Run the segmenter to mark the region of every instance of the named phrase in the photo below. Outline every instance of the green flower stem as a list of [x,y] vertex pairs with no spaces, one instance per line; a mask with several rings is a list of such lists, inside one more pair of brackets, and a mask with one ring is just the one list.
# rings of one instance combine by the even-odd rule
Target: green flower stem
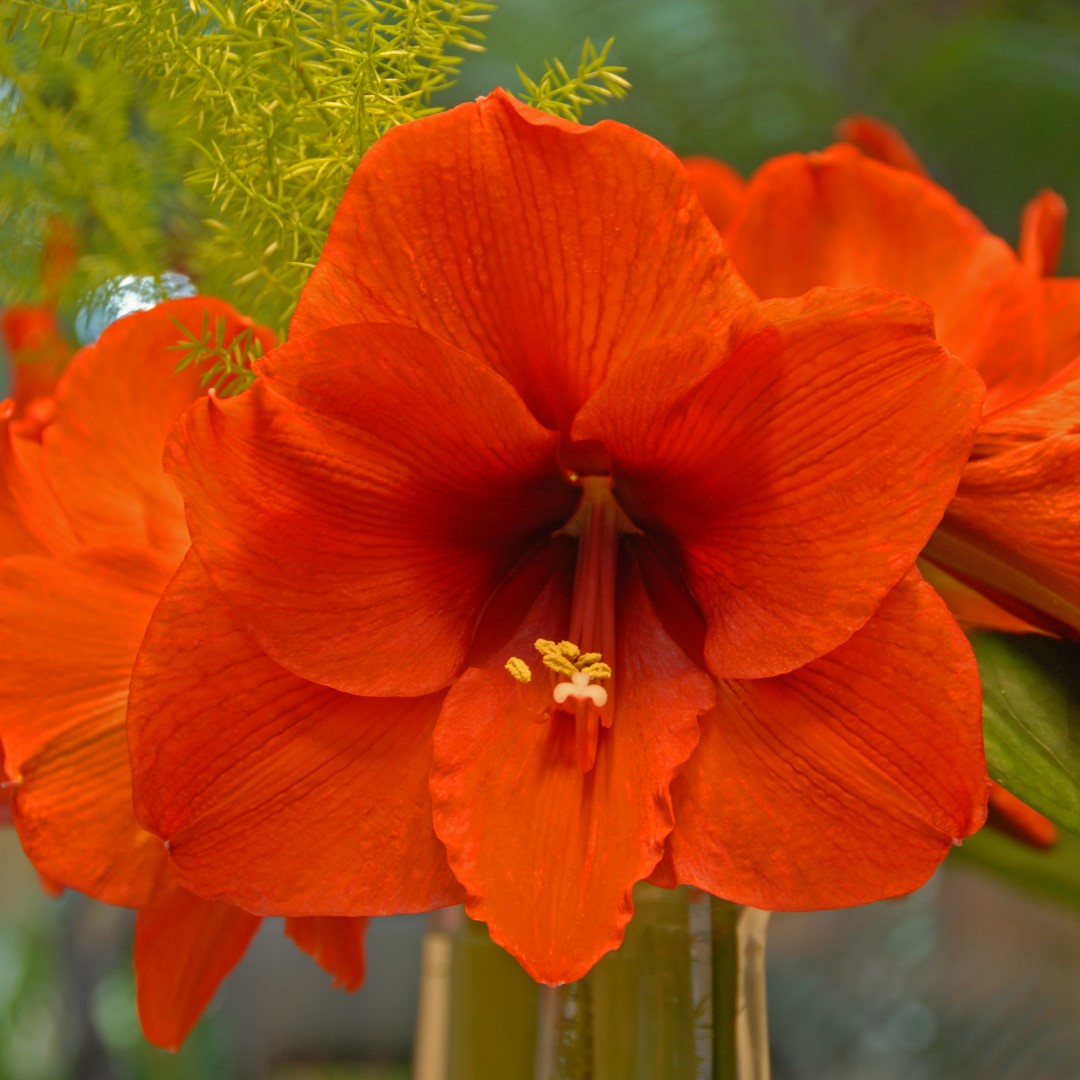
[[635,911],[620,949],[605,955],[581,981],[560,986],[538,988],[511,957],[491,942],[483,925],[466,920],[459,928],[432,928],[425,946],[425,971],[414,1080],[769,1080],[764,983],[764,932],[768,916],[685,888],[667,890],[644,884],[635,889]]
[[456,935],[452,957],[452,995],[447,1080],[531,1080],[536,1052],[537,1026],[537,987],[513,958],[491,941],[483,924],[466,919],[462,930]]
[[712,998],[714,1034],[712,1080],[770,1080],[765,978],[765,938],[769,913],[743,907],[712,897]]
[[736,1037],[740,992],[740,972],[738,936],[739,907],[727,901],[711,897],[712,991],[712,1020],[714,1035],[712,1080],[739,1080]]

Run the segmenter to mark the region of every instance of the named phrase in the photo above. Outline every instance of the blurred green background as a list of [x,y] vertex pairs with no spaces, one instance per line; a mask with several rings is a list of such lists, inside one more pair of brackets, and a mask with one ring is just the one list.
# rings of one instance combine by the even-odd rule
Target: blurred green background
[[[504,0],[488,26],[488,52],[467,60],[457,96],[464,101],[500,84],[516,86],[515,64],[535,74],[546,56],[574,60],[576,48],[586,35],[599,44],[615,35],[611,59],[625,66],[633,88],[626,100],[590,112],[590,119],[605,115],[642,128],[682,154],[707,153],[723,158],[746,174],[775,153],[819,149],[830,143],[835,122],[856,112],[887,119],[903,131],[935,177],[1000,235],[1015,243],[1020,209],[1040,188],[1052,187],[1080,207],[1080,5],[1073,0],[668,0],[650,3],[633,0]],[[1061,273],[1080,274],[1080,226],[1071,231]]]

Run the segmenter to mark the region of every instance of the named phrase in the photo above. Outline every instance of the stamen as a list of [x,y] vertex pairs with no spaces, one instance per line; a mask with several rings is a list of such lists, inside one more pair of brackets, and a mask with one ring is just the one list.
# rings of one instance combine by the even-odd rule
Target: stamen
[[505,664],[506,669],[514,679],[520,683],[526,684],[532,681],[532,673],[530,667],[525,661],[517,657],[511,657]]
[[553,698],[556,704],[564,704],[569,696],[579,700],[590,700],[597,709],[601,709],[606,705],[608,698],[607,692],[603,687],[590,684],[590,675],[583,671],[578,671],[571,678],[570,682],[559,682],[553,690]]
[[[604,687],[595,684],[601,680],[612,680],[614,651],[616,646],[615,607],[620,538],[625,534],[639,532],[613,498],[611,476],[591,475],[571,477],[583,487],[582,499],[575,514],[557,534],[576,539],[577,554],[567,640],[538,639],[533,643],[544,665],[556,676],[551,699],[556,708],[574,715],[577,759],[582,772],[590,772],[595,765],[600,729],[612,727],[615,707],[614,685]],[[505,666],[512,676],[520,682],[529,681],[521,675],[529,667],[515,656]]]

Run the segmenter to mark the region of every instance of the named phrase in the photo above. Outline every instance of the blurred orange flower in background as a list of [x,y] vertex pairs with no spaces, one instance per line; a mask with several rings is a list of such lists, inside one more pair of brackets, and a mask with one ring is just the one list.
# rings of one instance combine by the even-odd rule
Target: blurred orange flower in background
[[[9,402],[3,419],[0,509],[0,650],[6,660],[0,678],[0,730],[13,822],[28,856],[48,882],[80,890],[104,902],[137,908],[135,959],[139,1011],[146,1036],[156,1044],[173,1048],[181,1042],[223,978],[241,957],[261,920],[236,908],[199,899],[175,882],[163,844],[134,821],[125,724],[128,685],[137,650],[154,606],[189,544],[180,498],[160,465],[165,435],[178,413],[202,394],[194,368],[176,374],[180,326],[197,335],[206,318],[224,322],[227,340],[252,325],[220,301],[195,299],[172,301],[112,324],[96,344],[79,351],[57,385],[43,424],[28,424]],[[331,920],[329,927],[290,923],[286,932],[350,988],[359,984],[363,973],[362,920]]]
[[[925,551],[937,584],[960,618],[975,624],[1016,631],[1037,628],[1070,637],[1080,635],[1080,490],[1080,280],[1050,278],[1060,253],[1065,204],[1051,192],[1041,193],[1025,212],[1019,256],[927,176],[917,157],[898,134],[877,121],[857,117],[842,125],[842,133],[858,146],[836,145],[820,153],[787,155],[768,161],[714,217],[739,271],[760,297],[797,296],[816,286],[879,286],[920,297],[933,307],[937,338],[981,374],[987,385],[986,413],[957,493]],[[715,203],[712,184],[703,184],[702,197]]]

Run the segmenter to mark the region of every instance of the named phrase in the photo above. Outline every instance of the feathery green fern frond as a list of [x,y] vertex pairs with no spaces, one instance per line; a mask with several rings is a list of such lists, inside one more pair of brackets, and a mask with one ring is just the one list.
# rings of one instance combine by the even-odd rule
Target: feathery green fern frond
[[229,397],[244,391],[256,380],[251,364],[263,354],[262,343],[252,327],[247,328],[225,342],[226,322],[224,318],[215,319],[212,324],[207,314],[204,318],[200,333],[196,334],[178,321],[174,322],[182,336],[180,341],[172,347],[182,354],[177,366],[177,372],[189,367],[202,368],[201,386],[214,388],[220,397]]
[[[436,110],[431,97],[452,84],[461,58],[450,51],[479,48],[480,26],[493,7],[482,0],[343,0],[316,4],[291,0],[191,0],[185,9],[170,0],[85,0],[76,6],[15,1],[8,46],[0,48],[0,73],[17,92],[7,94],[24,130],[35,129],[37,155],[54,170],[79,178],[76,117],[39,108],[36,83],[56,70],[75,69],[103,92],[115,68],[126,76],[111,82],[114,94],[127,86],[133,105],[155,104],[169,113],[169,135],[175,147],[190,156],[186,185],[209,212],[192,216],[173,235],[183,246],[170,261],[194,275],[203,289],[220,293],[261,320],[283,331],[302,285],[319,252],[343,189],[363,153],[387,128]],[[135,214],[94,177],[86,176],[79,215],[112,237],[87,249],[116,252],[126,273],[163,270],[161,235],[144,235],[145,206]],[[143,145],[129,108],[108,111],[129,123],[111,133],[114,155]],[[21,50],[38,56],[36,68],[18,69],[13,58]],[[61,213],[76,200],[65,190],[52,209]],[[154,193],[154,183],[139,181],[138,189]],[[85,157],[110,158],[101,151]]]
[[631,86],[624,76],[625,67],[608,63],[608,55],[614,43],[611,37],[599,51],[589,39],[585,39],[577,67],[572,74],[560,60],[548,61],[545,65],[545,71],[539,80],[533,80],[518,66],[517,73],[526,91],[521,96],[528,104],[566,119],[581,121],[585,106],[623,98]]

